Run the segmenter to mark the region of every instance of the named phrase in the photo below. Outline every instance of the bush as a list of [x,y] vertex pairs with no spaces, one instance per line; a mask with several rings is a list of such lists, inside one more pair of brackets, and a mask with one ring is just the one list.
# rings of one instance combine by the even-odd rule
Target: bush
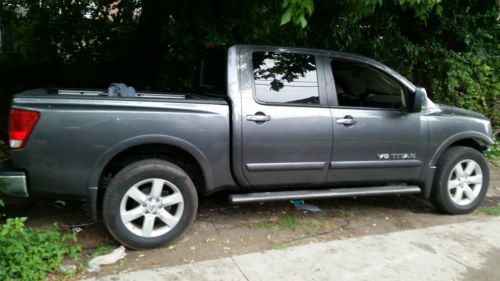
[[74,233],[70,234],[61,234],[55,225],[50,229],[36,229],[25,227],[24,224],[27,218],[11,218],[7,219],[6,223],[0,226],[0,280],[44,280],[49,272],[59,272],[62,260],[66,257],[75,258],[80,249],[76,243],[76,236]]
[[499,74],[494,71],[500,66],[496,57],[480,49],[473,52],[461,52],[463,53],[448,52],[446,59],[443,62],[444,75],[443,79],[433,79],[431,90],[434,94],[434,99],[439,102],[456,105],[456,106],[477,111],[482,113],[491,119],[494,127],[500,127],[500,112],[498,109],[498,101],[500,97],[500,86],[497,75]]
[[486,154],[487,158],[494,161],[500,161],[500,129],[495,132],[494,133],[494,142],[495,142]]

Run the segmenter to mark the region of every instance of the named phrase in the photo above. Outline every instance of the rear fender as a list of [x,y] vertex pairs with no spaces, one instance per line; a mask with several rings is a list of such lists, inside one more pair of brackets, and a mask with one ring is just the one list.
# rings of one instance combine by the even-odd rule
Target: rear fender
[[192,155],[200,165],[205,179],[205,186],[209,191],[213,186],[213,173],[212,173],[207,159],[200,150],[190,143],[182,139],[170,136],[162,135],[145,135],[127,139],[120,142],[106,150],[96,162],[94,165],[91,175],[88,182],[88,198],[91,214],[94,221],[97,220],[98,185],[102,173],[107,164],[118,154],[130,148],[141,145],[150,144],[162,144],[175,146],[184,150]]

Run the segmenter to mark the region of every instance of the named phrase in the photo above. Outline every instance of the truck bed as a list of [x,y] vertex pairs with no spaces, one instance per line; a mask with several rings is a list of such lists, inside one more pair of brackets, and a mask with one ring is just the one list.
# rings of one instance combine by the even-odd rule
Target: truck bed
[[165,93],[145,92],[136,97],[112,97],[105,95],[103,90],[79,89],[35,89],[18,94],[14,96],[12,107],[40,112],[40,118],[32,132],[25,148],[12,151],[13,166],[28,171],[29,191],[30,195],[60,196],[80,198],[86,197],[89,188],[96,188],[106,164],[120,151],[149,143],[168,146],[174,144],[189,153],[204,166],[203,172],[206,180],[205,186],[207,194],[217,187],[234,185],[230,170],[230,120],[228,103],[223,99],[176,93]]

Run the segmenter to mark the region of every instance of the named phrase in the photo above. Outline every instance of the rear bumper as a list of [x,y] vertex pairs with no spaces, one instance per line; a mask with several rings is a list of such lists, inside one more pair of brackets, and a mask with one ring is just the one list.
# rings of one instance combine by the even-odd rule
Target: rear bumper
[[28,197],[28,191],[26,181],[26,176],[24,172],[10,172],[2,171],[0,174],[0,193],[3,193],[9,195],[23,197]]

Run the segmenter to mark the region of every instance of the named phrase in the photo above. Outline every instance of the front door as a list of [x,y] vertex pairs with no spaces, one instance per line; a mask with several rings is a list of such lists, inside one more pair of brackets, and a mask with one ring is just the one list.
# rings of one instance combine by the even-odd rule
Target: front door
[[315,185],[324,184],[327,176],[332,146],[332,122],[330,110],[326,103],[325,96],[317,81],[323,77],[317,69],[315,56],[311,55],[283,52],[259,51],[240,58],[246,60],[241,64],[252,66],[242,72],[242,76],[252,77],[252,90],[242,95],[242,152],[243,172],[248,182],[253,186],[270,186]]
[[420,118],[420,113],[411,113],[406,110],[406,103],[409,89],[393,77],[381,70],[360,62],[344,60],[333,60],[331,64],[335,86],[332,90],[336,92],[337,102],[331,109],[333,120],[334,137],[330,172],[328,176],[328,183],[348,183],[359,184],[363,183],[406,182],[418,179],[423,166],[427,134]]

